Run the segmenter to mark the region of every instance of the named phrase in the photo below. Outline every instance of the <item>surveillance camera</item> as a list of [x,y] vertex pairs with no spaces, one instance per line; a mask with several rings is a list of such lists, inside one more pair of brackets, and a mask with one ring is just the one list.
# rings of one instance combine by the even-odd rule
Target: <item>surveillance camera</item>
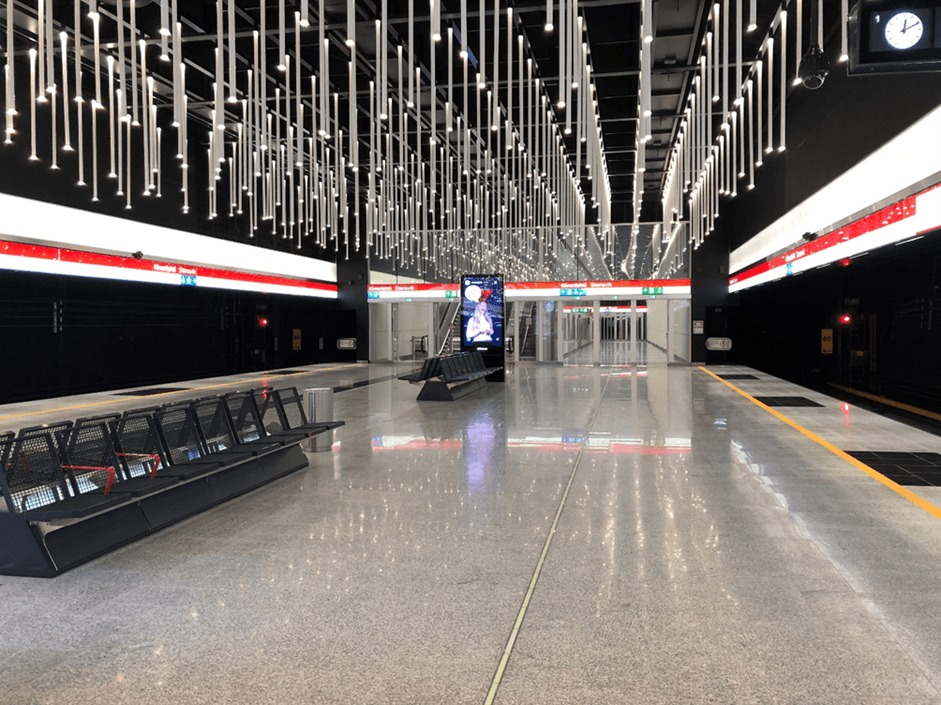
[[829,61],[817,43],[814,43],[801,59],[798,75],[804,87],[810,90],[815,90],[820,88],[824,83],[826,78],[829,73]]

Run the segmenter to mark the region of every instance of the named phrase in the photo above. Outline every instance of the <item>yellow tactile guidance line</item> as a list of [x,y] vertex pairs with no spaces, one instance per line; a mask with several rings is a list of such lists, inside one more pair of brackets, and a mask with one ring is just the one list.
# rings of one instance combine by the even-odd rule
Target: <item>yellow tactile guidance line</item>
[[[155,399],[173,395],[185,394],[229,387],[244,386],[272,379],[286,377],[299,377],[301,374],[269,374],[258,377],[223,383],[188,388],[183,391],[172,391],[146,396],[146,400]],[[46,409],[4,415],[0,415],[0,422],[14,419],[53,413],[68,412],[120,403],[125,403],[130,400],[126,397],[118,399],[111,399]],[[319,368],[303,373],[310,374],[334,371],[351,367],[356,365],[344,365],[330,368]]]
[[941,519],[941,508],[879,473],[867,465],[826,440],[795,422],[783,414],[770,407],[704,367],[700,366],[700,370],[739,394],[803,435],[831,452],[870,477],[923,510],[936,518]]

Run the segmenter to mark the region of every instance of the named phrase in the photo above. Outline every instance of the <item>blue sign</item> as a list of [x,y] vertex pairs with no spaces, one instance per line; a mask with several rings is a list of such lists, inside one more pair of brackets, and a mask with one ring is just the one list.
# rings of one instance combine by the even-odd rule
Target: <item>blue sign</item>
[[560,296],[565,297],[583,297],[587,295],[585,288],[560,288]]
[[367,299],[378,299],[381,297],[380,296],[379,292],[373,291],[368,291],[367,294]]
[[181,286],[190,286],[194,287],[197,286],[197,279],[196,275],[189,275],[185,274],[181,276]]

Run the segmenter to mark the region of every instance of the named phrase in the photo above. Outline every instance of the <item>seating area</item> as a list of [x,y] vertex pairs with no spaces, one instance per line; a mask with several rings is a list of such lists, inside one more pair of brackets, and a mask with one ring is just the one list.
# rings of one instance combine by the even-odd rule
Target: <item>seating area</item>
[[33,427],[0,434],[0,487],[5,501],[0,507],[0,575],[51,577],[113,549],[307,466],[300,444],[307,439],[343,425],[343,421],[308,421],[298,389],[263,388],[211,397]]
[[424,383],[417,398],[420,401],[454,401],[487,387],[486,377],[501,371],[503,367],[487,367],[480,351],[465,351],[426,359],[418,372],[397,378],[414,384]]

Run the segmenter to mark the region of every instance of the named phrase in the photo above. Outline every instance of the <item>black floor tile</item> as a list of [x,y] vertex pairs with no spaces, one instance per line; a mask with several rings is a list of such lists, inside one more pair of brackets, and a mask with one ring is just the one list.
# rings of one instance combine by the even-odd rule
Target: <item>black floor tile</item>
[[794,396],[756,396],[755,399],[764,404],[771,407],[822,407],[825,406],[804,397]]
[[288,369],[284,370],[279,370],[270,372],[269,374],[290,375],[299,374],[303,374],[309,372],[306,370],[293,370]]
[[915,453],[896,451],[844,451],[848,454],[864,463],[877,472],[903,486],[941,486],[941,468],[930,461],[936,456],[941,460],[941,455],[930,453]]
[[893,451],[889,452],[876,452],[875,456],[887,460],[902,462],[909,464],[927,464],[927,461],[917,456],[913,453],[907,452],[902,452]]
[[904,486],[938,486],[939,483],[914,476],[908,476],[908,478],[900,479],[891,478],[898,484]]
[[756,380],[760,379],[756,376],[748,374],[727,374],[725,375],[718,375],[721,379],[729,381],[738,380]]
[[176,392],[190,391],[190,388],[174,387],[156,387],[154,388],[150,388],[117,393],[114,395],[121,396],[133,396],[137,397],[157,395],[165,393]]

